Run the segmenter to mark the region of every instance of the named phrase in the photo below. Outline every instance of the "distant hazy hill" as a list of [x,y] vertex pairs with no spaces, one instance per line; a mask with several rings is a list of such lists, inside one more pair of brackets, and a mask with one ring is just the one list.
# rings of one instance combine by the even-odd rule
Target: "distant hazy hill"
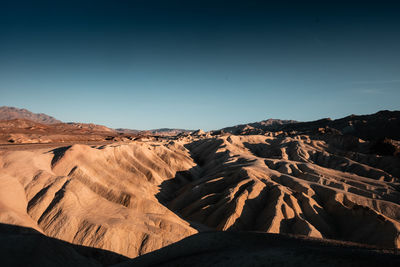
[[181,133],[186,133],[194,131],[192,130],[183,129],[167,128],[162,128],[158,129],[149,130],[152,134],[165,135],[175,135]]
[[118,128],[114,130],[118,131],[116,132],[127,134],[135,134],[162,135],[176,135],[180,133],[188,133],[194,131],[192,130],[182,129],[168,128],[164,128],[148,130],[139,130],[122,128]]
[[61,121],[56,119],[55,118],[45,114],[41,113],[33,113],[25,109],[21,109],[13,107],[2,106],[1,108],[0,106],[0,120],[4,120],[23,119],[27,119],[36,122],[46,124],[50,124],[61,123]]
[[121,128],[116,128],[115,131],[119,132],[117,133],[130,134],[138,134],[142,131],[133,129]]
[[269,119],[263,121],[245,124],[238,125],[221,129],[222,130],[229,133],[236,134],[261,134],[267,131],[274,131],[280,129],[282,125],[293,123],[295,123],[298,121],[292,120],[291,120]]
[[269,119],[264,121],[240,125],[224,128],[222,130],[229,133],[240,135],[264,134],[267,132],[278,132],[282,131],[289,134],[314,134],[318,132],[325,133],[334,131],[336,134],[343,135],[351,135],[369,140],[375,140],[385,138],[400,140],[400,111],[392,111],[384,110],[373,114],[365,115],[352,115],[339,119],[333,120],[328,118],[307,122],[298,122],[291,120],[287,120]]
[[346,135],[351,135],[368,140],[374,140],[384,138],[390,138],[400,140],[400,111],[392,111],[384,110],[373,114],[365,115],[351,115],[340,119],[332,120],[329,118],[308,122],[302,122],[284,125],[279,129],[288,132],[292,131],[293,132],[309,134],[310,133],[319,131],[320,132],[335,131],[339,134]]

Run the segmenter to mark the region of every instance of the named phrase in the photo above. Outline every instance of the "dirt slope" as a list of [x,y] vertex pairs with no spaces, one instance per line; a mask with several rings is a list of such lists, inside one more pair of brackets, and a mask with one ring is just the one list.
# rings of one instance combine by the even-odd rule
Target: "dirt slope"
[[186,152],[177,147],[172,150],[165,146],[154,144],[141,143],[136,145],[107,146],[93,147],[85,145],[75,145],[52,150],[44,149],[29,151],[0,151],[0,187],[2,191],[0,195],[0,222],[30,227],[49,236],[77,244],[110,250],[126,256],[133,257],[162,247],[197,232],[184,221],[157,201],[158,185],[164,181],[175,176],[175,172],[191,168],[193,164]]
[[235,135],[225,134],[212,136],[207,133],[171,137],[143,138],[139,140],[100,145],[75,144],[70,146],[53,146],[13,145],[0,149],[0,223],[32,228],[48,237],[55,238],[74,244],[111,251],[131,258],[159,249],[196,233],[211,230],[255,232],[300,235],[308,237],[349,241],[391,249],[400,247],[400,157],[374,154],[372,148],[375,144],[350,135],[328,134],[278,136],[256,135]]
[[[198,165],[193,175],[187,174],[189,182],[183,183],[178,180],[171,180],[163,183],[162,200],[172,210],[180,214],[183,218],[201,223],[213,229],[224,230],[257,231],[272,233],[281,233],[300,234],[312,237],[327,238],[352,241],[386,247],[400,246],[399,232],[400,228],[400,194],[399,189],[400,159],[395,157],[385,157],[344,150],[349,145],[349,141],[337,139],[323,141],[304,136],[275,138],[263,136],[224,136],[224,137],[200,140],[187,144],[187,148]],[[365,141],[351,140],[361,150],[365,150]]]

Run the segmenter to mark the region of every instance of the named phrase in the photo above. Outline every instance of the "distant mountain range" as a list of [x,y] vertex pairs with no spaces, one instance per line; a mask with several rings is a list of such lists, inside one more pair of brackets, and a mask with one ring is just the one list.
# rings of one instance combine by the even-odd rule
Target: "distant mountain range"
[[339,119],[333,120],[328,118],[307,122],[299,122],[288,120],[283,120],[271,119],[259,122],[246,124],[223,128],[222,131],[238,135],[247,135],[283,132],[287,134],[300,134],[333,133],[341,135],[352,135],[367,140],[375,140],[385,138],[400,140],[400,111],[392,111],[384,110],[373,114],[367,115],[352,115]]
[[[30,123],[22,120],[28,120],[34,122],[48,125],[51,124],[58,124],[63,122],[53,117],[43,113],[34,113],[26,109],[22,109],[14,107],[2,106],[0,109],[0,121],[19,120],[13,122],[13,127],[19,128],[23,126]],[[114,131],[119,133],[128,134],[141,134],[164,135],[175,135],[181,133],[193,132],[193,130],[180,129],[170,128],[164,128],[148,130],[140,130],[121,128],[113,129],[100,125],[89,123],[81,123],[69,122],[67,127],[81,128],[94,131],[99,131],[110,132]],[[2,123],[3,126],[7,124]]]
[[59,120],[58,120],[51,116],[47,115],[43,113],[33,113],[26,109],[21,109],[13,107],[3,106],[1,107],[0,108],[0,120],[25,119],[44,124],[48,124],[63,123]]
[[[400,111],[391,111],[386,110],[368,115],[352,115],[339,119],[333,120],[328,118],[307,122],[300,122],[292,120],[269,119],[258,122],[244,124],[223,128],[215,132],[221,132],[239,135],[249,135],[274,133],[275,135],[281,132],[285,134],[302,134],[333,133],[343,135],[351,135],[368,140],[375,140],[385,138],[400,140]],[[27,120],[46,125],[55,125],[57,129],[60,128],[85,130],[89,132],[106,132],[118,134],[149,135],[174,135],[193,132],[193,130],[170,128],[164,128],[148,130],[139,130],[119,128],[113,129],[101,125],[81,123],[64,123],[51,116],[41,113],[33,113],[25,109],[4,106],[0,108],[0,120],[5,121],[16,120]],[[20,128],[28,122],[19,121],[14,123],[13,127]],[[63,124],[58,126],[55,124]]]
[[116,128],[118,129],[114,129],[119,133],[128,134],[142,134],[161,135],[176,135],[180,133],[188,133],[194,131],[192,130],[183,129],[169,128],[164,128],[148,130],[140,130],[121,128]]
[[288,124],[297,123],[297,121],[293,120],[268,119],[258,122],[251,123],[238,125],[221,129],[223,131],[228,133],[237,134],[261,134],[266,132],[267,131],[275,131],[279,129],[284,125]]

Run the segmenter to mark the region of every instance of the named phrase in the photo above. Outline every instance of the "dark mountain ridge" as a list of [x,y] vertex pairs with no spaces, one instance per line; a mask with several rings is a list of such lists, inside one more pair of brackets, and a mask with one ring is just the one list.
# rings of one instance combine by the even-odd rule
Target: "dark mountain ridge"
[[269,132],[284,132],[288,134],[308,134],[321,132],[334,132],[341,135],[350,135],[367,140],[374,140],[374,141],[386,138],[400,140],[400,111],[394,111],[384,110],[373,114],[365,115],[352,115],[342,118],[334,120],[328,118],[307,122],[298,122],[287,120],[276,120],[270,119],[265,121],[223,128],[222,131],[240,135],[259,134],[265,134]]

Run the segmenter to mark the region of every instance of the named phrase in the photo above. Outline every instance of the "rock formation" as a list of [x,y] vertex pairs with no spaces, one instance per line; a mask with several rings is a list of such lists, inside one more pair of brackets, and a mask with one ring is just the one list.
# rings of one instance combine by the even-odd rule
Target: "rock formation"
[[[384,112],[368,117],[348,117],[340,122],[324,120],[306,124],[279,124],[275,131],[236,135],[221,131],[170,136],[141,136],[125,140],[102,126],[73,124],[43,124],[21,119],[0,122],[0,130],[16,138],[17,134],[39,135],[49,143],[40,146],[10,143],[0,146],[0,231],[4,230],[5,240],[20,240],[20,228],[34,230],[34,236],[26,236],[26,249],[32,250],[33,239],[71,255],[71,259],[89,265],[106,264],[104,260],[93,257],[93,253],[102,258],[111,255],[110,264],[152,252],[184,239],[181,244],[193,244],[206,254],[214,255],[226,265],[232,264],[224,259],[228,256],[234,258],[241,254],[233,249],[203,251],[207,242],[214,242],[218,248],[236,237],[247,241],[252,251],[260,241],[268,251],[252,255],[265,260],[274,253],[269,244],[275,234],[291,235],[289,242],[282,236],[276,242],[293,246],[304,239],[311,250],[321,251],[321,261],[337,263],[324,249],[325,239],[329,250],[336,251],[335,245],[341,242],[353,242],[391,251],[400,247],[400,170],[399,143],[396,132],[397,113]],[[151,260],[147,256],[124,264],[156,263],[152,260],[159,257],[159,264],[185,264],[197,258],[191,254],[190,245],[182,245],[186,249],[157,251]],[[103,141],[91,144],[78,144],[72,140],[67,144],[58,144],[54,129],[87,137],[97,132]],[[367,134],[368,124],[388,130],[389,138],[373,138],[372,133]],[[363,248],[359,255],[385,257],[386,253],[367,251]],[[350,119],[355,130],[347,133],[342,128]],[[24,248],[15,243],[9,250],[16,253]],[[337,251],[354,251],[348,243]],[[208,231],[224,231],[230,234],[203,234]],[[170,258],[169,252],[177,254],[176,260]],[[301,260],[299,251],[292,260]],[[279,264],[279,256],[270,262]],[[282,247],[282,256],[289,252]],[[84,247],[96,249],[89,253]],[[212,265],[218,262],[199,262]],[[384,118],[392,118],[384,125]],[[247,130],[261,130],[251,126]],[[112,138],[105,143],[103,138]]]

